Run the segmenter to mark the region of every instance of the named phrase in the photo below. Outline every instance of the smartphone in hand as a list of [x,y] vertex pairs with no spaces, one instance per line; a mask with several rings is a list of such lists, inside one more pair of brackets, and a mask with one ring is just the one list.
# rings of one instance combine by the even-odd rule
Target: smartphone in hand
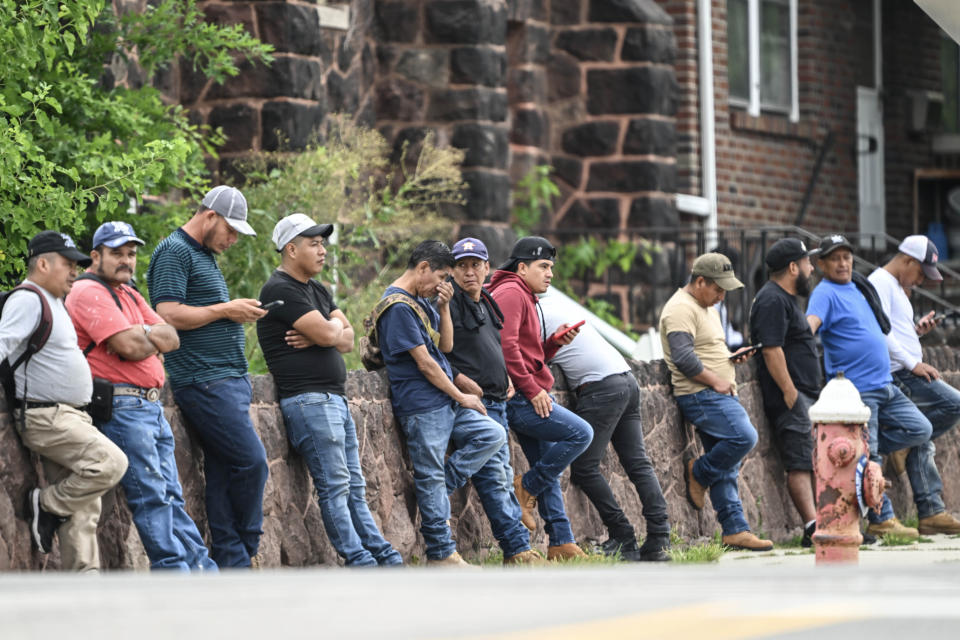
[[581,320],[575,324],[568,327],[562,331],[556,332],[553,337],[555,341],[562,339],[566,334],[580,327],[585,324],[585,320]]
[[751,355],[763,347],[762,343],[757,343],[744,350],[739,351],[728,357],[731,361],[739,359],[746,356]]
[[269,311],[275,308],[282,306],[285,302],[282,300],[275,300],[265,304],[261,304],[261,310]]

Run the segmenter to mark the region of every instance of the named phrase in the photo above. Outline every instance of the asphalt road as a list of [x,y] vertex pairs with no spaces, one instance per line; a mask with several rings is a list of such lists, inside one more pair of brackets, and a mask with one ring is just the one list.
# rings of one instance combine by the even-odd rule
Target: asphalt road
[[864,551],[858,567],[813,567],[813,556],[793,553],[770,555],[729,554],[714,565],[635,565],[466,570],[408,569],[347,571],[342,569],[272,570],[195,576],[119,573],[90,577],[54,574],[5,574],[0,577],[0,640],[68,638],[125,639],[254,638],[272,640],[307,638],[445,639],[490,638],[501,640],[566,639],[689,638],[840,638],[955,639],[960,637],[960,540],[949,540],[928,549],[913,547],[889,551]]

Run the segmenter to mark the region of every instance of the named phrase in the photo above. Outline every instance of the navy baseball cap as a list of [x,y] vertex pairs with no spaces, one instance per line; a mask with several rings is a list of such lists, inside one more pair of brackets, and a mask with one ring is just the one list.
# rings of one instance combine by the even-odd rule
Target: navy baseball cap
[[455,260],[459,260],[463,258],[472,257],[478,258],[485,261],[489,261],[489,257],[487,249],[483,242],[474,238],[467,237],[456,242],[452,248],[452,252]]
[[500,270],[510,270],[518,261],[545,259],[555,261],[557,250],[547,239],[539,236],[528,236],[518,240],[512,248],[510,256],[507,261],[500,266]]
[[110,221],[102,224],[96,231],[93,238],[93,247],[95,248],[104,245],[110,248],[115,248],[132,242],[142,246],[146,243],[143,240],[137,237],[133,228],[130,224],[120,221]]

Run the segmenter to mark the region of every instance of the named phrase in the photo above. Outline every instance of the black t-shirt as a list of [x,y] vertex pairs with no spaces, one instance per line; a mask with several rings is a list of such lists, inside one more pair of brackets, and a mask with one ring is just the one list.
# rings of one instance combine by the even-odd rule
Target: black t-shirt
[[458,371],[473,379],[482,389],[488,399],[502,401],[506,399],[509,382],[500,339],[500,328],[502,324],[499,310],[493,300],[481,295],[480,302],[475,302],[453,282],[455,293],[450,305],[451,316],[454,329],[454,347],[447,357],[454,369],[454,377]]
[[[800,391],[815,398],[819,396],[822,385],[822,378],[816,341],[795,296],[788,293],[776,283],[768,281],[755,296],[750,313],[751,340],[755,343],[762,343],[764,347],[780,346],[784,351],[788,372],[796,388]],[[765,407],[768,414],[774,416],[787,410],[783,400],[782,392],[767,369],[762,354],[759,359],[759,379]]]
[[283,299],[284,305],[269,311],[267,315],[257,321],[257,336],[268,367],[275,380],[281,399],[309,392],[323,392],[345,395],[346,368],[342,356],[335,347],[310,346],[304,349],[295,349],[286,344],[285,335],[301,317],[317,309],[327,320],[337,307],[327,289],[315,280],[311,279],[304,283],[277,269],[261,289],[259,300],[264,303]]

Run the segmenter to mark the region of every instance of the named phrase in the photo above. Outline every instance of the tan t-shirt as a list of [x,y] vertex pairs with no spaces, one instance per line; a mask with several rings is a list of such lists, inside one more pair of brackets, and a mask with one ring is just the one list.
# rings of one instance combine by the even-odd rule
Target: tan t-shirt
[[659,328],[662,345],[668,367],[670,369],[674,395],[686,395],[698,392],[708,387],[685,376],[675,365],[671,356],[668,335],[673,332],[685,332],[693,336],[694,350],[703,365],[723,379],[731,382],[735,382],[735,369],[733,363],[729,360],[730,352],[725,342],[725,337],[719,314],[713,306],[704,309],[693,296],[681,288],[677,290],[664,306],[660,320]]

